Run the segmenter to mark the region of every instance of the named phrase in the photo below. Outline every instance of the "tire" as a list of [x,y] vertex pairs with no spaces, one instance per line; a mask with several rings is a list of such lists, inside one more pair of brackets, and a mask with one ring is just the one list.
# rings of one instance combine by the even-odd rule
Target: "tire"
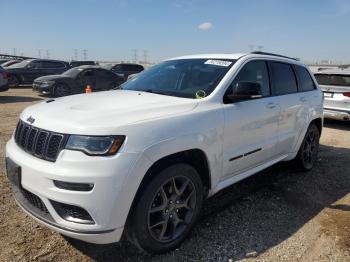
[[53,89],[53,95],[56,97],[60,97],[67,96],[71,94],[71,91],[69,86],[63,83],[59,83],[55,85]]
[[[166,252],[175,248],[184,240],[191,230],[199,215],[203,200],[203,188],[201,179],[197,171],[191,165],[181,163],[172,165],[158,172],[152,179],[143,189],[140,194],[128,220],[126,231],[129,240],[139,248],[151,253],[159,253]],[[174,180],[176,189],[174,191]]]
[[8,84],[10,88],[14,88],[19,86],[20,82],[20,80],[18,76],[14,75],[9,75],[8,78]]
[[317,158],[319,148],[319,144],[320,134],[319,130],[315,124],[310,124],[306,133],[295,160],[298,168],[299,169],[303,171],[310,171],[313,167]]

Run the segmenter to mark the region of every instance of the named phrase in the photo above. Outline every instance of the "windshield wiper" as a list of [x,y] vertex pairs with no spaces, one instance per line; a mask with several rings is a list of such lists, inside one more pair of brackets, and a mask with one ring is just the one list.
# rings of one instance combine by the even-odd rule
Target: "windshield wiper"
[[140,91],[152,93],[157,94],[165,95],[169,95],[169,93],[165,91],[157,90],[147,89],[149,90],[140,90]]

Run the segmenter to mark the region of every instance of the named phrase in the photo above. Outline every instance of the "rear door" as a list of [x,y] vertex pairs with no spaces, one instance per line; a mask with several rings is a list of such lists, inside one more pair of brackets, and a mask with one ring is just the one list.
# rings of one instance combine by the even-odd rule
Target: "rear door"
[[276,147],[278,140],[278,135],[277,130],[280,111],[279,98],[271,96],[270,83],[267,62],[263,60],[254,60],[246,63],[239,72],[231,84],[228,90],[233,87],[239,82],[252,82],[261,84],[263,97],[261,98],[229,103],[224,104],[225,125],[224,130],[224,141],[223,145],[224,155],[224,179],[248,170],[266,162],[272,159],[276,156]]
[[60,74],[64,72],[67,68],[65,64],[61,62],[57,61],[44,61],[42,62],[43,66],[43,74],[47,75],[51,75]]
[[284,62],[271,61],[270,65],[272,77],[272,94],[277,97],[279,97],[281,109],[281,112],[278,123],[278,142],[277,151],[279,155],[289,154],[293,149],[293,145],[296,143],[300,133],[304,126],[304,124],[307,119],[307,99],[304,94],[298,92],[298,88],[296,76],[292,65]]
[[42,71],[43,71],[42,67],[43,67],[42,61],[38,60],[34,60],[27,65],[22,74],[24,82],[28,83],[32,83],[34,80],[35,79],[41,76],[42,76]]
[[91,68],[83,70],[81,73],[80,72],[77,78],[80,85],[83,91],[89,84],[93,91],[96,90],[94,89],[98,90],[98,88],[96,85],[96,74],[95,69]]
[[95,89],[100,91],[104,90],[108,90],[112,88],[113,80],[110,75],[114,73],[112,73],[106,70],[101,69],[97,69],[95,70],[96,76],[96,80]]

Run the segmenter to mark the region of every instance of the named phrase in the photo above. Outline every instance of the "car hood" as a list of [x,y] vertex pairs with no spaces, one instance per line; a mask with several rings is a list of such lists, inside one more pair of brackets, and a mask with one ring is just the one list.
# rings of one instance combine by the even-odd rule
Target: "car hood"
[[33,125],[40,128],[60,133],[94,135],[108,135],[115,134],[119,127],[137,123],[143,121],[147,121],[172,115],[177,115],[194,109],[199,104],[197,100],[162,95],[144,92],[120,90],[109,91],[89,94],[75,95],[43,102],[27,108],[21,115],[22,120],[28,122],[27,119],[31,117],[35,119]]
[[35,79],[36,82],[49,81],[60,79],[66,78],[70,78],[69,77],[62,75],[46,75],[48,76],[43,76]]

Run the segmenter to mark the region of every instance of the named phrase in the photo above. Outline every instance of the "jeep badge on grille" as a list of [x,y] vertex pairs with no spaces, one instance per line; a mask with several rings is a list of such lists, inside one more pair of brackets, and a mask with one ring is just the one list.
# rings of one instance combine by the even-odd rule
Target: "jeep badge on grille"
[[30,124],[33,124],[35,120],[31,115],[27,120]]

